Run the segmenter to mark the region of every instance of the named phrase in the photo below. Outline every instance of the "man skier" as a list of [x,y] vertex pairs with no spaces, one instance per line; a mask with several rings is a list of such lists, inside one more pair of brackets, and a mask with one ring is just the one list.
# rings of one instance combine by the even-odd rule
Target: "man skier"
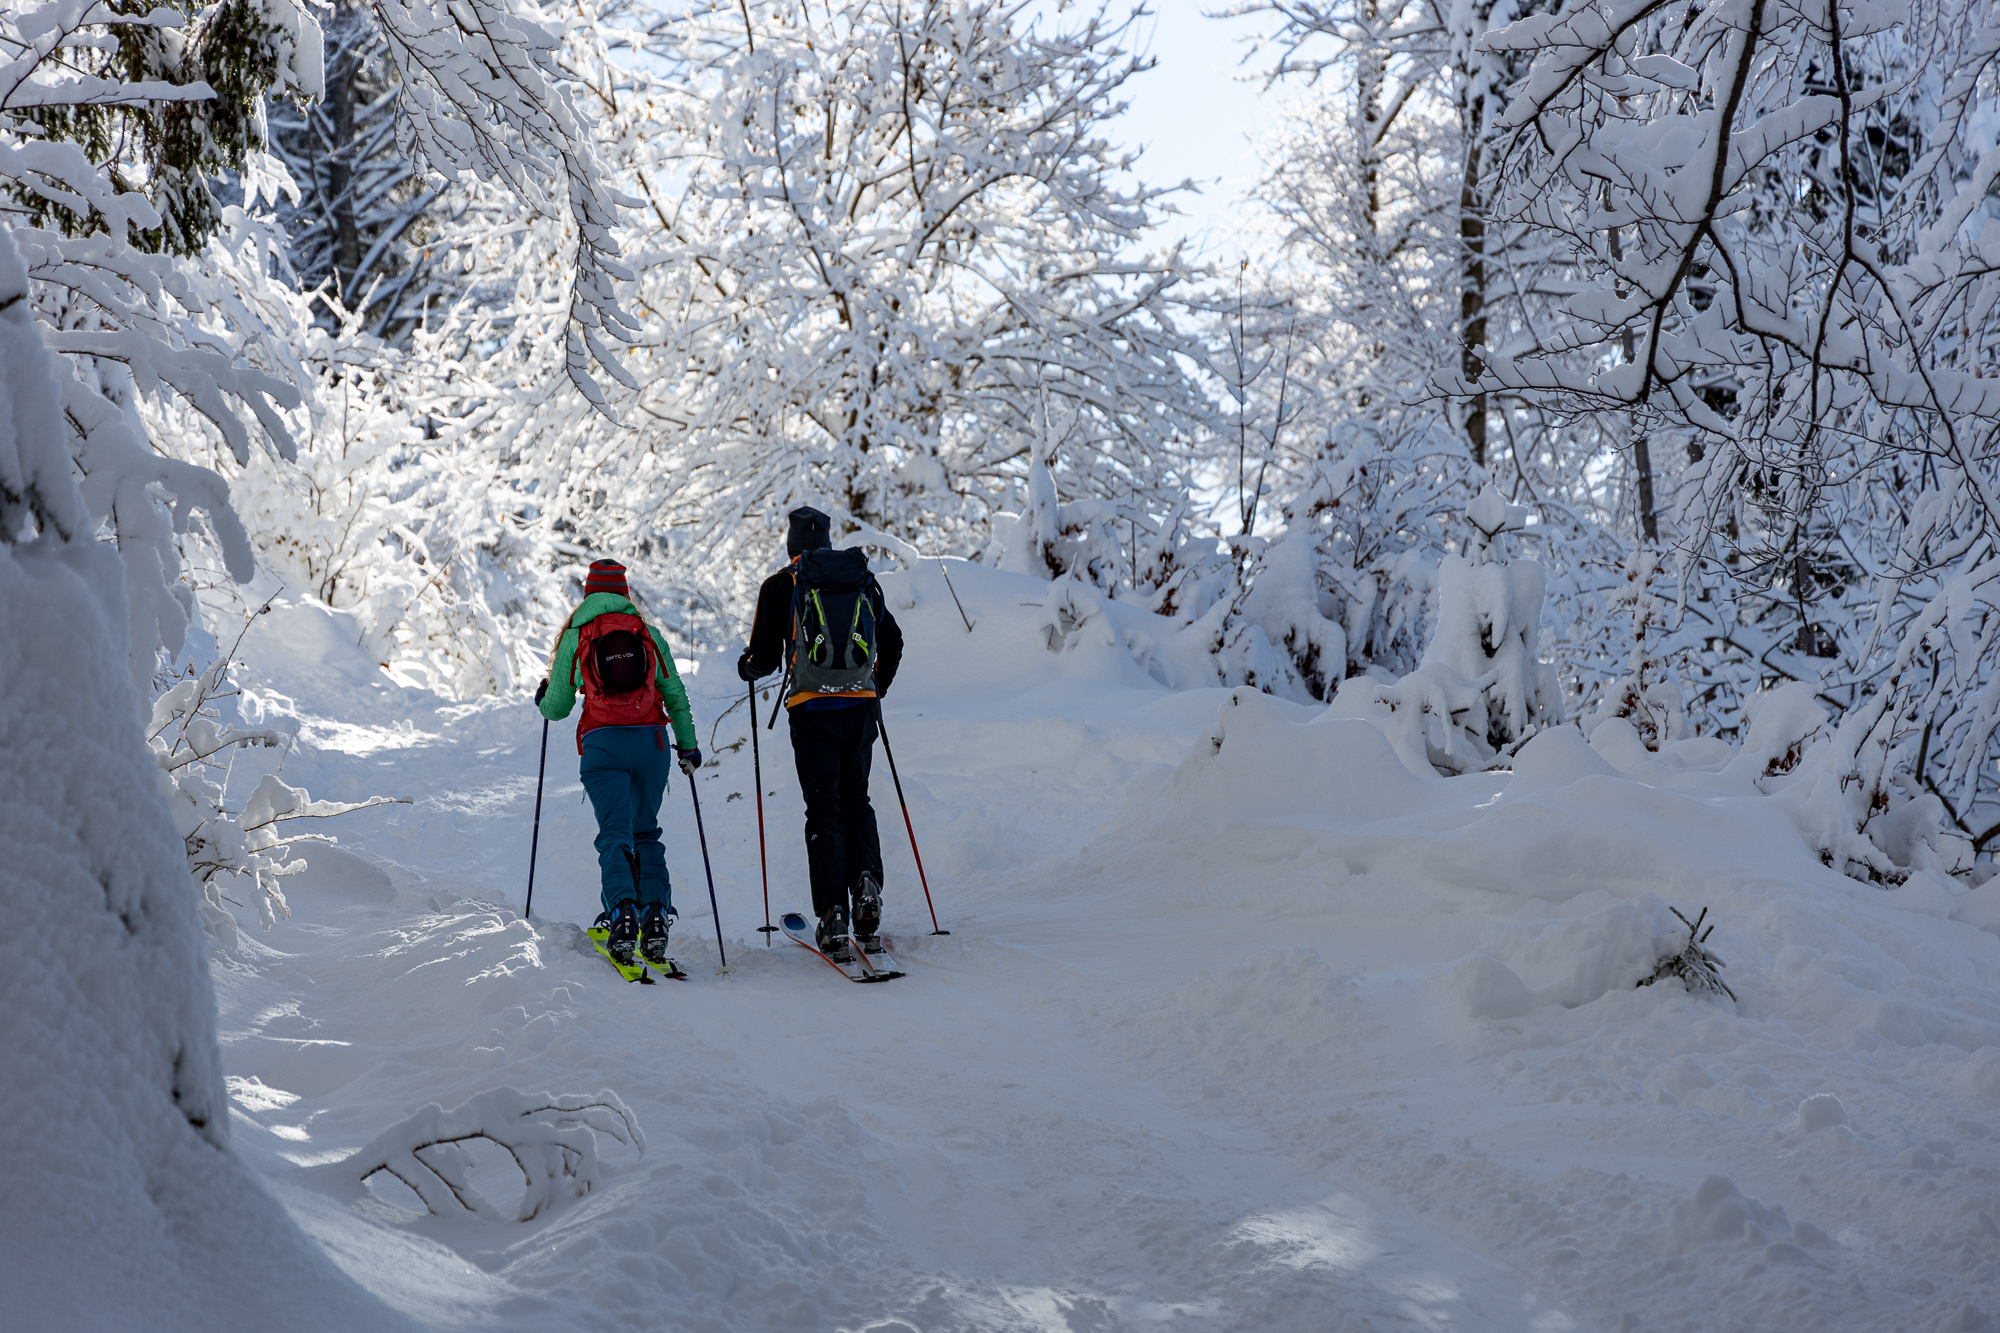
[[671,919],[675,916],[658,815],[673,760],[664,731],[670,718],[681,769],[690,779],[702,761],[687,696],[662,635],[643,622],[630,598],[625,567],[609,559],[591,564],[583,601],[567,621],[535,699],[544,717],[557,722],[570,716],[580,685],[585,701],[577,732],[581,779],[597,817],[602,908],[592,930],[605,931],[605,948],[621,968],[634,966],[634,952],[654,966],[665,965]]
[[[785,701],[796,767],[806,806],[805,833],[818,943],[834,959],[846,962],[848,930],[866,943],[880,926],[883,865],[876,822],[868,790],[877,703],[892,683],[903,652],[903,638],[859,552],[831,552],[829,516],[806,506],[788,514],[787,565],[762,583],[750,640],[738,663],[739,677],[752,682],[784,666],[792,683]],[[852,616],[826,613],[825,604],[844,605],[839,588],[858,588]],[[813,579],[829,578],[824,599]],[[810,552],[827,552],[810,565],[802,563]],[[800,662],[800,639],[805,639],[807,661]]]

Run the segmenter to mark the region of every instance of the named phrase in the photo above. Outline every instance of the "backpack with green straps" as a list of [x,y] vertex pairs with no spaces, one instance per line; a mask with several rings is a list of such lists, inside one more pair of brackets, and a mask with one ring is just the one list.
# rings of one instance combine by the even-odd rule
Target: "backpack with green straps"
[[791,674],[790,697],[817,695],[874,697],[874,672],[877,654],[877,630],[874,607],[881,594],[861,549],[815,549],[802,554],[795,567],[792,611]]

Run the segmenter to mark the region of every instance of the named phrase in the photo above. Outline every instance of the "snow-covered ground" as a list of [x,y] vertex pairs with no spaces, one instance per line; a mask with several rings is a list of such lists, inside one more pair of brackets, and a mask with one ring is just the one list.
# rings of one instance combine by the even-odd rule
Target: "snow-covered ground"
[[[886,986],[849,986],[802,949],[764,943],[746,712],[725,660],[704,661],[689,682],[710,765],[699,779],[731,972],[721,976],[688,793],[677,775],[665,812],[686,984],[626,986],[576,938],[596,908],[594,861],[569,727],[552,726],[533,921],[521,917],[540,728],[523,697],[454,705],[387,681],[336,616],[288,605],[259,620],[243,646],[247,720],[302,726],[284,775],[322,798],[411,797],[337,822],[342,847],[286,886],[294,914],[216,965],[237,1151],[358,1287],[427,1328],[952,1329],[1981,1329],[2000,1313],[2000,938],[1962,920],[1967,901],[1931,883],[1888,894],[1822,869],[1789,821],[1694,750],[1634,765],[1562,731],[1533,742],[1514,773],[1420,779],[1373,726],[1244,691],[1167,691],[1135,663],[1129,634],[1043,634],[1045,583],[954,565],[975,630],[967,633],[934,568],[885,580],[912,647],[887,715],[941,920],[953,933],[933,938],[880,750],[875,791],[889,863],[889,915],[911,975]],[[493,1088],[618,1095],[644,1129],[644,1152],[604,1139],[598,1188],[525,1224],[428,1215],[394,1182],[358,1189],[343,1159],[429,1102],[450,1107]],[[796,786],[783,726],[761,733],[774,910],[806,906]],[[1710,911],[1736,1004],[1633,983],[1676,941],[1670,907]],[[509,1209],[504,1158],[486,1149],[472,1177]],[[381,1312],[355,1290],[351,1327]]]

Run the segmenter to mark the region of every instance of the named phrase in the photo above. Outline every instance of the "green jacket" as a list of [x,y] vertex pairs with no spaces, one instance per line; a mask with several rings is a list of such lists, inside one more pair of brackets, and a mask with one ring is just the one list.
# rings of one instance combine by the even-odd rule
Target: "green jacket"
[[[629,599],[611,593],[594,593],[585,598],[571,617],[559,640],[551,664],[548,689],[539,707],[544,717],[552,721],[566,720],[574,708],[582,671],[575,660],[580,628],[600,615],[610,613],[639,614]],[[656,684],[671,720],[677,748],[688,751],[698,748],[698,741],[685,689],[674,667],[672,655],[658,630],[648,625],[648,631],[654,643],[657,657]]]

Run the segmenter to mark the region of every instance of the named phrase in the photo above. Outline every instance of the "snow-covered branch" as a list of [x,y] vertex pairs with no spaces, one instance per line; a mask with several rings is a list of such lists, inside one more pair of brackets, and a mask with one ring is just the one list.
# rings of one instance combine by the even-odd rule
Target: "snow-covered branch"
[[632,278],[613,235],[619,206],[640,207],[641,201],[620,195],[603,178],[588,127],[557,64],[560,35],[536,4],[495,0],[373,0],[371,6],[400,75],[398,141],[447,181],[479,180],[503,186],[534,213],[565,226],[571,275],[563,361],[567,377],[590,404],[609,417],[615,413],[590,371],[594,365],[630,392],[640,388],[605,341],[634,342],[642,326],[622,307],[615,283]]
[[[449,1110],[433,1102],[387,1130],[339,1166],[358,1183],[385,1172],[408,1186],[434,1215],[449,1215],[463,1210],[491,1222],[529,1221],[594,1188],[600,1181],[598,1135],[605,1135],[643,1154],[646,1142],[634,1115],[614,1093],[605,1089],[592,1098],[580,1095],[524,1094],[509,1087],[484,1092]],[[518,1211],[511,1217],[486,1199],[471,1185],[469,1164],[460,1146],[482,1139],[507,1151],[522,1174],[526,1186]]]

